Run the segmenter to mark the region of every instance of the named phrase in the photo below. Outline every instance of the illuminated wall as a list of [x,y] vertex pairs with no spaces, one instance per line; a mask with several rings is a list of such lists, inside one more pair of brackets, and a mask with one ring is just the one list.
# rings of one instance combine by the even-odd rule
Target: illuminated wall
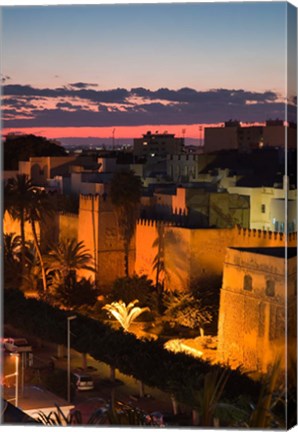
[[[119,233],[117,220],[115,212],[110,201],[104,199],[98,195],[80,195],[80,206],[78,224],[78,241],[83,241],[86,247],[93,257],[96,270],[96,279],[98,286],[104,287],[108,287],[113,283],[116,278],[124,276],[124,254],[123,241]],[[135,252],[133,239],[131,243],[131,248],[129,258],[129,273],[132,274],[134,266]],[[94,273],[83,271],[81,275],[94,277]]]
[[[285,364],[285,302],[286,298],[285,281],[285,261],[283,248],[260,249],[256,250],[240,249],[234,249],[228,248],[225,258],[223,280],[220,299],[220,308],[218,332],[218,352],[219,360],[225,363],[229,363],[235,367],[242,365],[244,369],[252,371],[256,370],[266,372],[268,365],[280,356],[282,368]],[[287,291],[288,304],[296,304],[296,256],[288,260],[289,277]],[[295,308],[291,307],[288,311],[289,332],[288,337],[289,346],[295,339]]]
[[[207,279],[221,276],[227,247],[284,247],[284,234],[238,228],[216,229],[193,229],[173,226],[146,220],[139,220],[136,229],[136,251],[135,272],[140,275],[147,274],[154,282],[156,278],[156,272],[154,265],[158,252],[158,243],[163,239],[164,259],[166,269],[165,282],[165,288],[171,290],[175,289],[182,290],[188,289],[191,285]],[[289,245],[296,245],[296,234],[290,234],[289,239]]]

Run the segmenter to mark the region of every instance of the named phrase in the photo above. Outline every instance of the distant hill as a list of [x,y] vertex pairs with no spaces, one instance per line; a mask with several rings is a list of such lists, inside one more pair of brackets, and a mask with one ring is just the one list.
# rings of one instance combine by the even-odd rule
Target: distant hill
[[66,150],[58,143],[47,139],[43,137],[30,134],[31,135],[8,135],[3,143],[3,148],[4,170],[18,170],[18,161],[27,161],[30,157],[39,156],[63,156],[67,155]]

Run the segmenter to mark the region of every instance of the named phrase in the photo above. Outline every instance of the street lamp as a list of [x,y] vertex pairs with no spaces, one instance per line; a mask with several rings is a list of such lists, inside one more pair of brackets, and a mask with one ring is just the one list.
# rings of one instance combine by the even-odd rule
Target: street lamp
[[18,378],[19,372],[19,353],[11,353],[10,355],[15,357],[15,372],[11,374],[5,376],[5,378],[8,378],[14,376],[16,377],[15,386],[15,404],[16,408],[18,406],[19,392],[19,382]]
[[75,315],[73,316],[67,317],[67,400],[69,404],[70,402],[70,321],[71,321],[77,318],[77,316]]

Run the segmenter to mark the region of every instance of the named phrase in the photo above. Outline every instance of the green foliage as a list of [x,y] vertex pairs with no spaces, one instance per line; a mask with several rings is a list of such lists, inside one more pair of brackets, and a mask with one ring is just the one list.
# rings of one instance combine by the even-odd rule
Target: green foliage
[[146,275],[140,276],[135,275],[132,277],[128,277],[120,278],[116,279],[114,283],[111,291],[108,298],[112,301],[116,301],[123,300],[126,304],[136,299],[138,299],[141,307],[149,306],[151,310],[156,308],[157,296],[156,291],[152,284],[152,281],[148,279]]
[[98,294],[98,290],[94,286],[90,279],[82,278],[80,280],[70,277],[66,277],[63,281],[59,280],[58,283],[53,289],[52,297],[54,302],[67,308],[77,308],[83,305],[88,305],[93,306],[96,302]]
[[59,144],[49,140],[43,137],[30,134],[31,135],[16,135],[18,136],[8,135],[3,144],[4,170],[18,170],[18,161],[24,161],[29,160],[30,157],[39,156],[63,156],[67,155],[65,149]]
[[[51,371],[43,374],[42,377],[42,384],[50,391],[65,399],[67,398],[67,371],[65,370],[59,369],[55,369]],[[75,388],[74,386],[71,386],[71,396],[74,396]]]
[[72,272],[82,269],[94,271],[94,267],[91,265],[92,257],[88,250],[84,246],[83,241],[77,242],[76,239],[67,239],[65,238],[60,241],[58,245],[54,245],[52,249],[49,252],[47,261],[49,269],[60,274],[64,277],[68,276]]
[[74,239],[62,239],[59,244],[54,246],[49,252],[46,261],[48,271],[51,277],[50,287],[52,299],[57,302],[67,307],[78,307],[84,304],[91,305],[95,303],[98,292],[92,285],[91,281],[84,278],[78,279],[77,274],[77,270],[83,269],[91,271],[95,271],[92,265],[92,256],[84,246],[84,242],[78,242]]
[[197,328],[203,328],[206,323],[210,322],[211,318],[211,315],[206,308],[203,308],[200,300],[195,298],[191,293],[187,292],[167,292],[164,294],[164,298],[163,302],[166,308],[166,310],[162,319],[174,325],[180,325],[194,329]]
[[[117,401],[114,407],[104,408],[105,409],[100,408],[91,415],[85,424],[90,425],[100,424],[101,425],[137,426],[155,426],[153,419],[140,409],[118,402]],[[82,416],[79,410],[72,411],[68,416],[65,416],[59,406],[56,404],[56,411],[52,411],[47,415],[43,412],[39,410],[38,422],[49,426],[62,426],[83,425]]]
[[[169,391],[169,383],[175,383],[175,388],[178,394],[186,394],[191,392],[199,377],[217,369],[221,372],[227,368],[212,365],[202,359],[196,359],[182,353],[175,354],[165,350],[159,341],[147,340],[140,340],[130,333],[125,333],[121,330],[117,331],[102,323],[77,313],[77,319],[72,322],[72,331],[76,336],[71,339],[71,347],[80,352],[88,353],[95,359],[113,366],[123,373],[132,376],[146,385]],[[20,291],[10,290],[4,290],[4,324],[10,324],[33,336],[40,337],[50,342],[61,344],[66,344],[67,313],[35,299],[25,299]],[[235,399],[239,393],[245,392],[254,403],[257,399],[261,386],[237,370],[229,372],[229,379],[224,389],[223,396],[228,399]]]
[[13,219],[18,220],[20,224],[21,250],[21,263],[22,277],[25,272],[25,252],[26,248],[25,229],[25,223],[28,218],[29,210],[31,207],[30,200],[31,202],[32,194],[34,189],[31,181],[28,176],[24,174],[20,175],[18,174],[17,176],[8,180],[6,186],[4,190],[4,196],[5,208]]
[[254,428],[259,428],[263,429],[276,427],[284,429],[286,424],[280,424],[280,422],[276,421],[275,417],[273,413],[273,409],[278,402],[284,397],[285,391],[284,385],[279,389],[278,380],[280,373],[280,359],[276,360],[271,369],[264,377],[262,381],[262,386],[259,395],[258,401],[251,415],[249,422],[249,427]]
[[21,282],[21,263],[20,259],[21,251],[21,237],[13,233],[6,233],[3,237],[3,248],[4,252],[3,257],[4,281],[4,286],[7,288],[15,288],[19,286]]

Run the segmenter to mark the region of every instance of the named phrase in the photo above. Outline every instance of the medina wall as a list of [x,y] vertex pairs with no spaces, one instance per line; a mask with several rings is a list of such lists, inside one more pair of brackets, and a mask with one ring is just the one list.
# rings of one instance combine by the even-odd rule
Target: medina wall
[[[285,368],[286,356],[286,334],[285,315],[286,301],[285,278],[285,258],[275,256],[269,252],[262,254],[252,252],[248,250],[228,249],[226,254],[224,267],[223,280],[220,299],[220,310],[218,332],[218,359],[224,363],[228,363],[234,367],[242,366],[245,370],[262,372],[266,372],[269,365],[274,363],[275,359],[280,359],[282,368]],[[292,280],[295,272],[296,258],[288,259],[292,279],[287,288],[287,297],[290,303],[296,303],[294,284]],[[292,327],[288,333],[288,351],[296,346],[291,343],[296,339]],[[295,312],[293,308],[289,308],[287,312],[287,319],[292,323],[295,319]],[[270,292],[267,291],[267,283],[270,283]]]
[[[163,230],[164,246],[163,257],[166,271],[164,277],[165,289],[172,290],[183,290],[188,289],[195,284],[208,280],[221,277],[227,247],[284,247],[285,239],[283,234],[257,230],[244,229],[236,227],[229,229],[193,229],[175,226],[154,221],[144,220],[139,220],[136,229],[136,249],[135,272],[139,275],[146,275],[155,282],[156,278],[156,270],[154,266],[158,252],[158,240],[161,236],[160,231]],[[289,246],[295,246],[297,237],[295,232],[289,238]]]
[[[102,288],[109,288],[116,279],[125,275],[124,258],[124,247],[123,240],[119,232],[117,217],[114,209],[109,199],[104,198],[99,195],[93,195],[80,195],[80,203],[78,223],[78,241],[83,241],[86,247],[91,254],[94,262],[95,272],[84,271],[80,274],[95,279],[98,286]],[[135,252],[135,239],[132,239],[129,255],[129,274],[132,274],[134,268]]]
[[[40,244],[42,252],[46,252],[50,247],[58,241],[59,233],[59,214],[55,214],[50,216],[47,216],[45,220],[41,222],[41,228],[38,222],[35,223],[35,226],[38,239],[40,239]],[[7,210],[4,215],[3,222],[3,233],[6,234],[15,233],[13,234],[21,236],[20,229],[20,222],[9,215]],[[30,224],[27,220],[24,225],[25,231],[25,240],[28,241],[33,242],[33,238],[32,229]]]
[[72,239],[78,239],[78,225],[79,219],[78,214],[72,213],[60,213],[59,216],[59,241],[63,238]]

